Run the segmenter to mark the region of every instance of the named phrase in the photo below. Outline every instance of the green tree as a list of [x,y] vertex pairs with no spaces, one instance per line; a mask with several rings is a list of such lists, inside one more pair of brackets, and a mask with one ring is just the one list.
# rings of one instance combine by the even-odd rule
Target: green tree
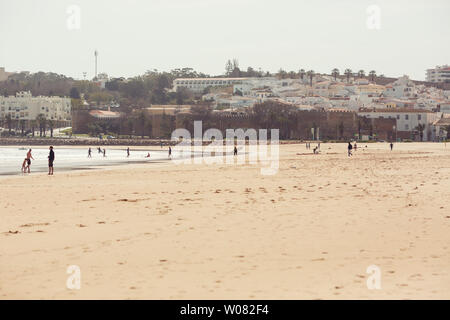
[[75,99],[80,99],[80,95],[79,91],[77,87],[72,87],[70,91],[70,98]]

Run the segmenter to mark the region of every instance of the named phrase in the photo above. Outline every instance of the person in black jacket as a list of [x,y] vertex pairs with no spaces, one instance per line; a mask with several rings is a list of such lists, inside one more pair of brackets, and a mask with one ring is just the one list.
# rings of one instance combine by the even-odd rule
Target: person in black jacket
[[50,150],[48,158],[48,163],[49,171],[48,175],[53,175],[53,164],[55,157],[54,151],[52,146],[49,147]]

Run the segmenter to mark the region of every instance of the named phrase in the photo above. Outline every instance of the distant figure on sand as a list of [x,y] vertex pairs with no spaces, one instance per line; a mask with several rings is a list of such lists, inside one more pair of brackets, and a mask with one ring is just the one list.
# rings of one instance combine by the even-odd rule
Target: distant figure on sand
[[168,150],[169,154],[169,157],[171,157],[172,150],[170,146],[169,147],[169,152]]
[[28,171],[29,174],[30,172],[31,159],[35,160],[34,159],[32,156],[32,149],[29,149],[22,165],[22,171],[24,172]]
[[131,156],[130,155],[130,149],[131,148],[127,147],[127,157]]
[[357,144],[355,140],[354,147],[355,152],[357,149]]
[[49,147],[50,150],[48,158],[48,163],[49,171],[48,175],[53,175],[53,164],[55,157],[54,151],[52,146]]
[[102,151],[100,147],[98,147],[98,152],[99,154],[103,152]]
[[88,150],[88,158],[91,158],[93,156],[91,155],[92,151],[90,147]]
[[148,151],[148,155],[147,153],[146,158],[150,158],[150,153]]
[[393,149],[393,143],[391,141],[390,146],[391,152]]
[[106,149],[103,149],[103,157],[106,157]]
[[349,142],[348,145],[348,155],[349,157],[352,156],[352,147],[353,149],[351,142]]
[[234,155],[236,156],[238,153],[237,147],[235,145],[234,150]]

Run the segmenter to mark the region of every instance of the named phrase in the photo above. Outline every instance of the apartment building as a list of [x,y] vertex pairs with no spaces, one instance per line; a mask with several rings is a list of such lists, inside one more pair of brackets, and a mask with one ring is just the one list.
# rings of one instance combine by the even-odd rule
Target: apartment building
[[43,114],[47,120],[52,120],[62,122],[70,122],[71,118],[71,98],[54,96],[49,97],[43,96],[39,96],[33,97],[30,91],[25,92],[19,92],[14,96],[10,96],[6,97],[0,96],[0,119],[6,119],[10,115],[13,120],[23,120],[27,121],[34,120],[41,114]]
[[437,83],[447,82],[450,83],[450,66],[448,65],[444,65],[442,66],[435,66],[437,67],[431,69],[427,69],[426,74],[426,80],[430,82]]

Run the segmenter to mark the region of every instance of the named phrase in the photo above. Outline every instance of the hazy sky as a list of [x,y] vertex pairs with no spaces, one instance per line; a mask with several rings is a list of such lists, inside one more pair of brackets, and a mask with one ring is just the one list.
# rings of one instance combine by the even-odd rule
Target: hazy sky
[[[112,76],[131,76],[142,74],[148,69],[168,70],[179,67],[190,67],[209,74],[222,74],[227,59],[237,58],[244,69],[250,66],[274,72],[282,68],[286,70],[312,69],[318,72],[328,72],[335,67],[342,71],[348,67],[356,71],[363,68],[367,72],[373,69],[388,76],[410,75],[414,79],[425,79],[425,69],[442,64],[450,64],[450,0],[309,0],[63,0],[0,0],[0,64],[8,71],[52,71],[81,79],[84,70],[90,79],[94,73],[94,49],[99,51],[99,72],[105,72]],[[380,7],[380,29],[368,29],[367,22],[369,15],[367,9],[371,4]],[[80,8],[79,30],[76,23],[76,12],[66,13],[71,4]]]

